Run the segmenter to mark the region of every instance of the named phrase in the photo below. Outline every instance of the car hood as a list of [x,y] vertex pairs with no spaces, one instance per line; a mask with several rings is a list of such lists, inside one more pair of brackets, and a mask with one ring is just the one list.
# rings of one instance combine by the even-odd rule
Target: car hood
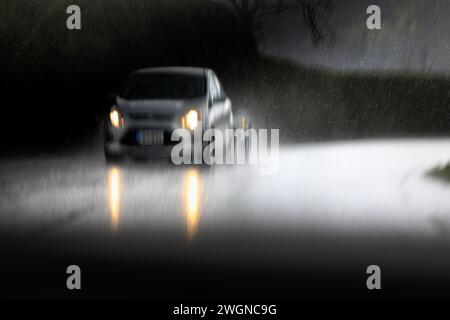
[[165,114],[181,114],[190,109],[194,108],[201,109],[205,102],[205,99],[201,98],[200,99],[182,100],[135,100],[131,101],[118,97],[116,100],[118,106],[122,112],[127,113],[138,112],[142,113]]

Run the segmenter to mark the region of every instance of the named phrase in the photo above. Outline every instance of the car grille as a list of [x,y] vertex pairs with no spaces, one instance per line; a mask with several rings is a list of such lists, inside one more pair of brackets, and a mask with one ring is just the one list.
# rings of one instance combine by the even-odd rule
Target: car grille
[[173,115],[161,114],[141,113],[130,113],[129,115],[130,119],[137,121],[169,121],[173,120],[174,116]]
[[[134,146],[138,146],[140,145],[138,140],[137,139],[137,129],[131,129],[124,135],[120,141],[121,144],[125,145]],[[174,145],[178,143],[177,141],[171,141],[171,132],[169,131],[164,131],[163,134],[163,145],[167,146],[172,145]]]

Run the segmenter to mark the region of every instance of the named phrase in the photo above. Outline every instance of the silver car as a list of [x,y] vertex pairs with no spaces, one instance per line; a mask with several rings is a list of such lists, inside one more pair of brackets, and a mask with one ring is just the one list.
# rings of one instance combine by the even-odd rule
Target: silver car
[[104,149],[106,161],[118,161],[127,156],[170,157],[171,150],[176,142],[171,141],[171,134],[176,128],[197,129],[200,125],[203,131],[209,128],[224,129],[233,128],[233,120],[232,105],[215,73],[211,69],[188,67],[159,67],[139,70],[129,75],[119,92],[115,97],[115,103],[108,112],[104,127],[105,135]]

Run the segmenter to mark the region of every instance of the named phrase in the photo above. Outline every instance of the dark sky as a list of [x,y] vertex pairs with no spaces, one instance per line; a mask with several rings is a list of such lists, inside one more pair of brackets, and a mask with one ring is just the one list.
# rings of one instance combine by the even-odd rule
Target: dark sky
[[[271,33],[266,33],[261,42],[261,50],[265,53],[277,56],[286,57],[305,64],[311,64],[340,69],[358,69],[395,70],[415,72],[424,72],[450,73],[450,0],[336,0],[337,5],[329,20],[335,33],[335,40],[333,44],[313,46],[308,33],[303,24],[301,12],[291,12],[277,19],[276,26]],[[366,25],[366,8],[371,4],[380,5],[382,17],[382,30],[367,30]]]
[[[0,3],[0,16],[0,37],[2,49],[11,53],[10,59],[15,71],[22,69],[34,69],[41,65],[52,65],[73,64],[72,60],[81,57],[83,66],[99,57],[117,58],[113,64],[120,64],[125,51],[142,50],[143,44],[151,44],[151,55],[164,57],[174,44],[182,44],[187,48],[193,41],[187,37],[204,31],[206,22],[199,21],[195,12],[202,14],[204,7],[220,0],[198,0],[196,7],[193,0],[150,0],[146,1],[126,0],[76,1],[83,9],[83,32],[69,32],[65,29],[66,7],[73,2],[69,0],[41,0],[19,1],[9,0]],[[419,72],[450,73],[450,0],[335,0],[336,8],[329,16],[329,22],[336,36],[333,43],[313,46],[309,32],[305,26],[300,9],[272,17],[274,21],[265,27],[259,42],[260,51],[266,54],[288,58],[309,65],[317,65],[340,70],[368,69]],[[366,25],[366,9],[371,3],[381,6],[382,30],[367,30]],[[183,37],[165,36],[168,29],[177,35],[176,23],[187,30]],[[211,30],[208,42],[216,38],[216,32],[229,33],[220,29],[220,23],[213,23],[217,30]],[[174,16],[171,20],[165,17],[169,10]]]

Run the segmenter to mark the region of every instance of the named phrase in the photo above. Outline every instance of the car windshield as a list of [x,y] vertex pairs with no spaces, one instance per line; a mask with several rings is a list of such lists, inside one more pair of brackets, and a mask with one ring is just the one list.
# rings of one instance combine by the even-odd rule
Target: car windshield
[[122,97],[128,100],[137,100],[160,99],[166,100],[171,99],[193,99],[206,95],[206,82],[205,77],[192,75],[168,74],[147,74],[145,75],[139,75],[133,78],[125,84],[121,94]]

